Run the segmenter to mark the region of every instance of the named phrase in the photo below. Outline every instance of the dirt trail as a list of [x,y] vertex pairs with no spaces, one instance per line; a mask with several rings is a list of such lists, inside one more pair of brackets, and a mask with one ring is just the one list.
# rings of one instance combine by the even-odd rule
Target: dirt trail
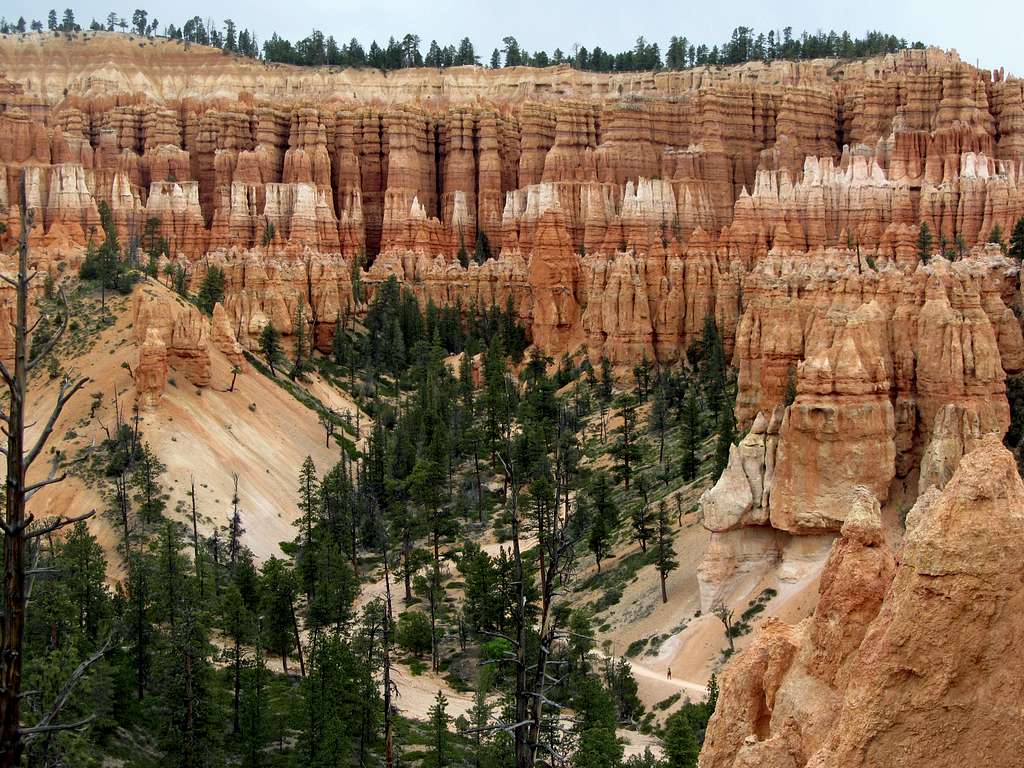
[[392,669],[392,679],[398,691],[396,706],[403,715],[424,721],[428,716],[428,711],[433,704],[438,690],[442,690],[448,701],[448,714],[453,718],[467,714],[473,704],[472,694],[456,692],[445,680],[428,671],[416,676],[406,667],[396,664]]

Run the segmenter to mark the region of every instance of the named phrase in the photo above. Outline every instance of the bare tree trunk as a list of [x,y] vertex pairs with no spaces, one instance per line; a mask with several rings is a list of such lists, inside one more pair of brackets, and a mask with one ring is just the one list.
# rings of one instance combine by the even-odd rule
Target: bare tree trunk
[[197,507],[195,490],[194,477],[190,477],[191,490],[190,490],[194,559],[194,563],[198,578],[200,595],[204,594],[204,576],[200,554],[200,550],[197,523]]
[[61,383],[57,401],[33,446],[27,452],[24,437],[28,373],[52,351],[67,326],[68,314],[66,307],[61,328],[34,358],[29,359],[28,318],[29,285],[37,274],[28,272],[28,236],[34,216],[27,210],[24,172],[19,186],[22,215],[18,252],[18,273],[16,278],[1,277],[16,290],[16,303],[13,327],[15,342],[13,373],[0,361],[0,372],[10,394],[7,413],[0,413],[8,437],[6,448],[0,448],[6,456],[5,516],[0,526],[3,532],[3,615],[0,624],[0,768],[12,768],[20,764],[24,746],[23,737],[33,730],[21,728],[20,715],[25,617],[27,602],[25,555],[29,540],[88,517],[93,513],[73,518],[59,516],[56,521],[30,532],[34,517],[26,514],[26,503],[38,488],[62,481],[63,475],[27,486],[26,477],[29,467],[42,452],[67,401],[87,382],[85,378],[73,383],[66,377]]
[[293,626],[295,637],[297,653],[300,667],[300,675],[304,678],[306,674],[305,671],[304,658],[299,629],[294,604],[294,602],[291,602],[290,607]]
[[385,768],[393,768],[393,736],[391,702],[392,685],[390,675],[391,670],[390,657],[390,639],[392,616],[392,604],[388,558],[387,541],[385,537],[384,558],[384,569],[386,604],[386,610],[383,631],[383,671],[384,705],[385,757]]
[[233,676],[233,706],[232,733],[236,734],[240,733],[240,719],[239,715],[240,709],[241,666],[241,649],[239,640],[237,634],[234,643]]

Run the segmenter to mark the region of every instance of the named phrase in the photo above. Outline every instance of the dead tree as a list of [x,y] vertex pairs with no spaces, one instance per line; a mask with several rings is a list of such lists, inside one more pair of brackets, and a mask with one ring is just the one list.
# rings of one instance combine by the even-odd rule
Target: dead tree
[[335,420],[336,416],[333,410],[321,411],[319,417],[320,424],[325,429],[326,439],[325,447],[329,448],[331,439],[336,431],[336,424]]
[[734,627],[732,622],[733,616],[733,611],[726,606],[721,600],[713,606],[713,612],[723,624],[727,640],[728,640],[730,653],[734,653]]
[[[527,520],[521,501],[521,494],[525,481],[522,470],[516,464],[511,424],[502,437],[504,446],[496,451],[496,457],[502,467],[507,491],[506,509],[511,527],[513,577],[514,587],[512,613],[515,636],[491,633],[504,638],[514,648],[509,658],[515,669],[514,696],[514,722],[501,724],[495,728],[511,734],[514,747],[513,763],[516,768],[531,768],[539,762],[558,763],[563,756],[551,754],[546,758],[537,757],[539,749],[551,752],[551,747],[543,742],[541,730],[546,718],[545,708],[558,712],[564,705],[549,698],[549,694],[564,681],[551,673],[551,653],[556,642],[566,635],[558,626],[555,603],[574,565],[574,549],[579,541],[569,500],[568,475],[556,469],[556,493],[552,499],[535,505],[532,519]],[[532,621],[539,640],[535,650],[530,647],[526,564],[521,545],[522,538],[531,531],[537,535],[537,582],[539,589],[538,615]],[[511,402],[511,382],[505,377],[505,396]],[[556,464],[563,469],[564,458],[559,447]],[[564,514],[560,500],[561,496],[567,497]]]
[[[14,344],[13,372],[0,360],[0,372],[9,394],[6,412],[0,412],[0,425],[7,439],[6,447],[0,447],[7,460],[5,514],[0,524],[3,535],[3,615],[0,624],[0,768],[12,768],[20,763],[26,740],[36,734],[82,727],[82,722],[66,724],[54,723],[55,714],[48,715],[37,727],[21,727],[21,715],[23,652],[27,599],[27,553],[34,539],[45,536],[92,515],[93,511],[80,515],[63,515],[36,526],[33,514],[26,512],[26,503],[40,488],[63,481],[65,475],[54,474],[46,479],[30,483],[27,479],[28,470],[41,455],[66,404],[88,382],[86,378],[71,379],[66,373],[61,382],[56,400],[38,436],[30,446],[26,442],[25,430],[29,374],[53,350],[66,329],[69,313],[62,289],[60,295],[64,308],[59,329],[34,356],[30,356],[30,337],[35,326],[28,323],[29,288],[38,271],[28,272],[28,235],[33,223],[33,214],[28,210],[23,173],[20,183],[21,229],[18,247],[18,271],[16,277],[0,276],[15,291]],[[78,681],[73,675],[69,683]]]

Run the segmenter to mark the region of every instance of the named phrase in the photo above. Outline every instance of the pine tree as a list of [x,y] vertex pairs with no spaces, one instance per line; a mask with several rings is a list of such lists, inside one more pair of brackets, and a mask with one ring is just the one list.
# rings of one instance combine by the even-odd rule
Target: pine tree
[[[651,536],[650,519],[650,511],[646,502],[640,502],[635,505],[630,514],[631,525],[633,533],[633,539],[640,544],[641,551],[646,553],[647,549],[647,543]],[[637,482],[639,486],[642,475]]]
[[267,325],[262,330],[259,339],[260,350],[269,365],[272,375],[276,376],[275,363],[281,355],[280,338],[280,334],[274,326],[272,322],[268,321]]
[[243,670],[243,684],[241,700],[241,726],[243,754],[242,759],[243,768],[261,768],[263,761],[263,751],[266,740],[268,702],[265,692],[268,680],[268,673],[266,669],[262,633],[262,616],[256,620],[252,665]]
[[1003,232],[1000,224],[994,225],[990,231],[988,239],[988,243],[999,245],[1000,250],[1006,251],[1006,245],[1003,238]]
[[923,264],[927,264],[931,256],[933,237],[927,222],[922,221],[919,228],[917,243],[917,253],[919,261]]
[[81,520],[73,526],[64,541],[55,543],[55,567],[65,588],[69,602],[74,612],[75,629],[92,644],[98,639],[101,625],[109,616],[111,607],[106,585],[106,562],[103,549],[95,537],[91,535],[85,522]]
[[790,364],[787,369],[786,383],[783,398],[783,405],[787,407],[794,403],[797,395],[796,376],[796,365]]
[[665,439],[669,421],[668,391],[661,380],[654,389],[654,395],[648,423],[649,430],[658,437],[659,455],[659,463],[664,465],[664,457]]
[[182,617],[175,629],[164,638],[154,681],[154,700],[152,704],[160,721],[160,745],[163,751],[162,764],[170,768],[199,768],[219,764],[221,724],[217,717],[213,666],[210,661],[211,648],[201,614],[193,600],[185,601]]
[[666,719],[663,741],[666,768],[694,768],[697,764],[699,749],[690,721],[685,710],[679,710]]
[[650,386],[651,371],[651,367],[645,353],[642,359],[633,369],[633,373],[636,389],[636,394],[637,400],[641,403],[646,402],[647,397]]
[[699,358],[699,371],[702,385],[706,394],[709,409],[717,412],[726,387],[726,365],[724,349],[720,333],[715,318],[708,314],[704,320]]
[[480,266],[492,257],[490,246],[487,236],[482,229],[478,229],[475,242],[474,259]]
[[614,459],[614,468],[619,480],[623,482],[625,489],[629,490],[631,477],[635,466],[642,457],[636,427],[636,406],[632,397],[626,396],[620,402],[620,413],[623,423],[613,431],[617,437],[610,450],[611,455]]
[[612,496],[607,476],[601,471],[597,472],[589,490],[590,510],[591,519],[588,537],[588,547],[595,557],[598,572],[600,572],[601,562],[606,554],[609,541],[613,532],[618,525],[618,509]]
[[132,469],[131,480],[135,493],[133,499],[138,506],[137,511],[139,519],[144,525],[152,527],[162,521],[166,502],[160,482],[160,478],[166,468],[155,455],[148,444],[144,444]]
[[208,315],[212,314],[215,305],[223,301],[225,292],[224,272],[218,265],[210,265],[203,280],[199,291],[196,296],[196,303],[201,310]]
[[309,351],[309,333],[306,319],[304,302],[300,301],[297,305],[293,325],[294,359],[292,368],[288,376],[293,380],[302,375],[306,366],[306,358]]
[[261,614],[263,618],[263,636],[266,646],[281,655],[283,674],[288,675],[288,655],[295,646],[295,628],[293,622],[295,583],[294,575],[284,561],[272,556],[262,567]]
[[447,711],[448,701],[443,692],[438,690],[434,703],[428,710],[428,720],[430,724],[432,753],[428,764],[435,768],[443,768],[449,764],[449,725],[451,719]]
[[241,538],[245,531],[240,512],[240,499],[238,489],[238,477],[236,473],[233,477],[233,488],[231,501],[232,509],[228,524],[227,539],[227,551],[230,567],[234,572],[242,547]]
[[657,558],[655,564],[660,577],[660,581],[663,603],[667,603],[667,595],[666,582],[669,573],[678,568],[678,562],[674,548],[667,508],[663,498],[658,504],[657,525]]
[[1010,256],[1015,258],[1019,261],[1024,259],[1024,215],[1017,220],[1012,232],[1010,242],[1007,252]]
[[243,659],[242,646],[250,640],[253,621],[237,586],[231,582],[225,591],[220,608],[221,627],[228,642],[227,650],[232,672],[232,734],[241,733],[241,706]]
[[318,521],[318,515],[321,508],[321,489],[314,462],[307,454],[299,471],[298,504],[299,515],[294,524],[300,529],[298,557],[298,563],[304,589],[307,599],[311,599],[315,591],[314,530]]
[[698,451],[701,440],[700,413],[697,401],[695,383],[690,383],[686,388],[686,392],[683,402],[682,431],[681,471],[683,479],[689,482],[696,479],[700,466]]
[[717,440],[716,444],[714,473],[715,477],[719,477],[728,464],[730,450],[734,443],[736,434],[735,421],[732,400],[726,396],[722,401],[717,420]]

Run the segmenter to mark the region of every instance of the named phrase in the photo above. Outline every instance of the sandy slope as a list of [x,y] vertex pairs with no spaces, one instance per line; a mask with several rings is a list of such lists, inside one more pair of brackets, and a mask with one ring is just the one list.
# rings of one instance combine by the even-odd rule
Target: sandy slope
[[[640,699],[648,709],[676,693],[682,694],[679,701],[663,712],[672,713],[684,700],[699,701],[705,697],[708,679],[722,667],[722,652],[727,646],[723,625],[716,616],[699,614],[700,604],[696,572],[710,536],[700,523],[695,513],[684,515],[682,527],[677,530],[674,542],[679,566],[667,579],[668,603],[662,603],[659,577],[652,565],[638,570],[635,579],[626,585],[620,602],[600,615],[595,623],[608,628],[598,633],[598,645],[606,647],[611,655],[621,657],[635,641],[667,635],[655,651],[646,650],[628,660],[636,677]],[[787,571],[781,568],[763,578],[753,578],[738,587],[729,602],[738,617],[764,588],[772,587],[779,593],[753,623],[754,631],[765,616],[776,616],[794,623],[810,614],[816,602],[818,577],[828,551],[827,542],[822,542],[817,549],[802,551],[798,562]],[[639,545],[632,544],[616,547],[616,556],[603,563],[603,570],[612,570],[620,559],[639,551]],[[753,638],[751,634],[736,639],[736,647],[741,650]],[[584,580],[594,572],[592,559],[578,577]],[[587,593],[581,602],[594,599],[597,593]],[[781,572],[791,573],[793,578],[779,579]],[[667,675],[669,668],[673,672],[671,681]]]
[[[279,552],[278,542],[294,537],[295,499],[298,471],[305,456],[311,455],[321,473],[330,468],[340,455],[337,447],[325,448],[323,431],[314,412],[300,403],[279,386],[249,367],[237,380],[234,392],[226,393],[232,375],[225,357],[213,350],[211,386],[201,390],[189,384],[182,374],[172,369],[159,407],[139,414],[142,434],[167,468],[163,481],[169,494],[168,511],[183,520],[184,516],[174,512],[179,503],[187,506],[190,477],[194,475],[202,530],[207,533],[225,523],[230,513],[233,474],[238,473],[245,542],[261,560]],[[134,390],[131,376],[122,363],[135,367],[139,351],[132,338],[128,299],[116,299],[118,322],[98,336],[94,345],[84,355],[60,361],[92,380],[68,405],[54,432],[53,446],[73,458],[82,449],[105,439],[104,426],[112,430],[116,421],[113,399],[116,392],[123,419],[131,419]],[[36,516],[103,508],[97,487],[88,487],[80,478],[72,477],[59,487],[43,489],[29,504]],[[57,382],[34,381],[30,403],[32,418],[40,418],[56,395]],[[118,538],[110,523],[98,515],[89,524],[111,554]],[[92,420],[88,419],[92,392],[104,394],[103,404]],[[341,412],[355,407],[340,393],[334,392],[331,405]],[[45,466],[33,470],[45,475]]]

